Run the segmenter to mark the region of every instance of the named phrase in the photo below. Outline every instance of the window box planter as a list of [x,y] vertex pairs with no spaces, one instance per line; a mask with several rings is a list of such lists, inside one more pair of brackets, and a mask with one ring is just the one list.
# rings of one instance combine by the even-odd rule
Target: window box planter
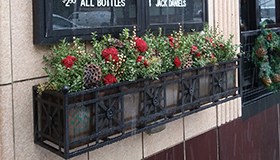
[[204,67],[165,73],[160,76],[158,80],[145,79],[141,79],[131,82],[125,82],[77,92],[69,93],[66,86],[62,92],[49,91],[45,91],[41,94],[37,94],[37,86],[33,87],[34,127],[35,143],[59,155],[64,158],[70,158],[115,142],[133,135],[153,128],[188,115],[240,96],[240,90],[236,82],[237,72],[240,68],[239,58],[234,60]]

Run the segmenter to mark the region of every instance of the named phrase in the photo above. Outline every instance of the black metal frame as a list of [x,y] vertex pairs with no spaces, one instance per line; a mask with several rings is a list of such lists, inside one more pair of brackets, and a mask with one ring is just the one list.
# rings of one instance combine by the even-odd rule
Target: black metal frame
[[[118,141],[128,137],[167,123],[221,103],[240,97],[241,91],[236,81],[236,74],[240,72],[240,59],[236,59],[231,61],[194,69],[182,70],[162,74],[158,80],[140,79],[133,82],[122,82],[117,84],[105,86],[73,93],[68,93],[67,87],[62,92],[46,91],[41,95],[37,93],[37,86],[33,87],[34,138],[35,143],[67,159]],[[171,100],[169,94],[173,94],[174,98]],[[127,102],[135,98],[133,103]]]
[[[267,89],[259,79],[258,76],[258,70],[257,68],[252,61],[251,56],[253,47],[257,36],[260,34],[261,30],[253,30],[249,31],[242,31],[241,34],[241,38],[242,50],[244,54],[242,56],[242,67],[241,78],[240,78],[242,86],[243,94],[242,99],[244,107],[245,106],[256,101],[273,93]],[[280,28],[271,28],[271,30],[279,34],[280,34]]]
[[[115,27],[86,28],[84,29],[74,29],[52,30],[52,5],[53,7],[52,1],[48,0],[33,0],[33,44],[51,44],[55,43],[64,38],[69,41],[73,40],[73,36],[78,37],[84,40],[90,40],[92,32],[97,32],[98,35],[108,34],[109,33],[116,37],[121,32],[123,28],[128,28],[132,29],[134,27],[131,25],[127,25]],[[138,35],[142,35],[148,28],[152,31],[157,31],[158,27],[162,27],[165,34],[170,34],[173,30],[178,29],[179,25],[174,23],[172,24],[150,25],[147,19],[149,16],[148,12],[149,12],[148,2],[145,0],[137,0],[137,29]],[[207,0],[203,0],[203,23],[188,23],[182,24],[186,32],[187,31],[191,31],[191,29],[198,31],[203,29],[204,24],[208,21],[208,17]]]

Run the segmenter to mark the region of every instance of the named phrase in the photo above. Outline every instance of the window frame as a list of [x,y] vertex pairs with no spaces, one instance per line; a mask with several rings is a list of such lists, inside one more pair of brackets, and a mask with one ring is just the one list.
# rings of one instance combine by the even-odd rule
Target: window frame
[[[56,43],[62,39],[66,39],[68,41],[72,41],[74,37],[78,37],[84,40],[91,40],[91,33],[94,32],[101,36],[105,34],[110,34],[115,37],[118,37],[119,33],[121,32],[123,28],[128,28],[132,30],[135,25],[130,25],[112,26],[104,27],[104,26],[97,28],[84,28],[68,29],[54,30],[52,26],[53,4],[53,0],[33,0],[33,44],[39,44],[46,45]],[[155,25],[149,23],[149,5],[147,0],[136,0],[136,14],[137,22],[136,26],[137,30],[137,35],[143,35],[147,29],[157,33],[159,26],[163,29],[163,34],[170,34],[174,30],[178,30],[180,24],[176,23],[166,23]],[[186,23],[182,24],[184,31],[190,31],[194,30],[198,31],[202,30],[204,26],[208,21],[208,5],[207,0],[202,0],[203,19],[202,22],[194,23]]]
[[[280,0],[274,0],[275,2],[275,12],[276,20],[275,24],[267,24],[267,27],[270,28],[280,27],[280,9],[279,11],[280,7]],[[257,16],[258,14],[257,18],[256,16],[257,22],[260,22],[260,17],[261,19],[260,14],[261,16],[260,11],[259,1],[257,0],[256,3],[257,9],[258,7],[258,11],[257,14],[258,12]],[[260,28],[259,26],[258,29]]]
[[[246,9],[246,15],[244,15],[248,21],[248,25],[246,29],[243,29],[241,28],[242,31],[246,31],[260,29],[260,24],[259,24],[261,17],[259,2],[259,0],[248,0],[247,2],[249,7],[247,8]],[[267,24],[266,28],[275,28],[280,27],[280,0],[275,0],[275,9],[276,23],[274,24]],[[240,5],[242,6],[242,2]]]

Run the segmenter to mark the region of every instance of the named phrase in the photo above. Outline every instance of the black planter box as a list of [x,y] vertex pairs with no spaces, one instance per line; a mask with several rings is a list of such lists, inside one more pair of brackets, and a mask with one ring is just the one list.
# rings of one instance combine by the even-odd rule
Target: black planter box
[[70,158],[115,142],[133,135],[153,128],[216,105],[240,96],[240,90],[236,81],[237,74],[240,69],[240,63],[238,58],[234,60],[204,67],[165,73],[160,76],[158,80],[142,79],[131,82],[125,82],[77,92],[69,93],[65,89],[63,92],[45,91],[40,95],[37,92],[37,86],[33,87],[34,127],[35,143],[40,145],[48,149],[64,158]]

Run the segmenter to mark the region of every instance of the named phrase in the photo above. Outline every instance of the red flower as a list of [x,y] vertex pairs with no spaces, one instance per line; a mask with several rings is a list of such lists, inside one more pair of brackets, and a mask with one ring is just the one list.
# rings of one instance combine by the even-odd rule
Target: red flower
[[110,84],[116,83],[117,81],[116,77],[112,74],[106,74],[108,75],[104,76],[103,81],[105,85]]
[[174,46],[174,38],[172,36],[168,36],[169,42],[172,49]]
[[191,49],[192,54],[193,53],[197,51],[198,49],[198,47],[194,45],[193,45]]
[[149,65],[147,60],[143,60],[145,61],[143,63],[145,67],[148,67]]
[[136,46],[136,47],[139,52],[143,52],[142,53],[147,51],[148,47],[146,42],[142,39],[138,37],[135,38]]
[[216,44],[214,43],[211,45],[214,47],[216,47]]
[[213,60],[215,57],[215,56],[212,52],[211,57]]
[[73,66],[75,61],[77,61],[77,58],[74,56],[68,56],[70,55],[66,56],[66,58],[62,59],[62,61],[63,65],[68,69],[73,67],[71,66]]
[[174,60],[174,64],[176,68],[179,68],[181,65],[182,64],[178,56],[175,56]]
[[206,37],[205,40],[211,43],[213,43],[213,39],[209,37]]
[[144,57],[140,55],[140,56],[137,57],[136,62],[141,62],[142,61]]
[[270,41],[272,40],[272,33],[269,33],[267,36],[267,40]]
[[198,58],[202,55],[201,54],[199,51],[196,55],[197,59]]
[[[112,48],[107,48],[102,51],[102,56],[106,61],[110,61],[112,59],[114,62],[118,62],[119,60],[118,54],[118,50],[114,47],[110,47]],[[111,59],[110,58],[111,56]]]

